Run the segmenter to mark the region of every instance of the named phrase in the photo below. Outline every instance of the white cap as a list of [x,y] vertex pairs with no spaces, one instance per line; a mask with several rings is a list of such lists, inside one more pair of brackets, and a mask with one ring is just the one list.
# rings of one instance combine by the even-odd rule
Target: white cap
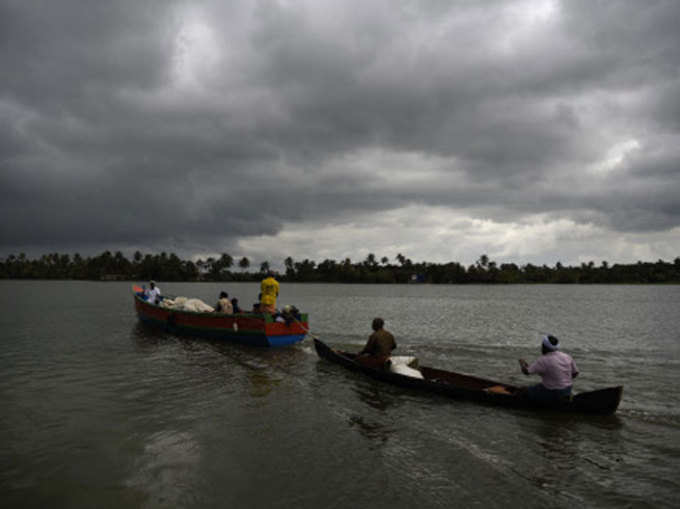
[[551,351],[555,351],[559,349],[559,348],[558,344],[553,345],[551,341],[550,340],[548,335],[544,335],[542,339],[542,346],[546,348],[547,350]]

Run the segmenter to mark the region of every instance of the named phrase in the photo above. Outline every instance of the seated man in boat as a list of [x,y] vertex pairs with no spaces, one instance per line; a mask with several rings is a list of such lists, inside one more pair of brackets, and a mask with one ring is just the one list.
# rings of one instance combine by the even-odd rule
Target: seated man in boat
[[527,392],[530,399],[543,403],[553,403],[568,399],[571,395],[573,379],[577,377],[579,372],[571,356],[559,350],[559,340],[550,334],[542,338],[542,355],[530,365],[523,359],[519,359],[522,372],[526,375],[539,374],[543,381],[539,384],[528,387]]
[[155,305],[158,304],[161,299],[161,293],[160,288],[156,287],[155,281],[151,280],[150,283],[150,288],[145,291],[147,303],[148,302]]
[[396,343],[393,335],[388,331],[384,329],[384,320],[377,317],[373,319],[372,326],[373,332],[370,336],[365,346],[358,354],[356,360],[359,363],[367,367],[378,368],[384,368],[392,352],[396,347]]
[[260,311],[273,314],[276,312],[276,300],[279,294],[279,283],[275,280],[273,271],[268,271],[266,278],[262,280],[261,285]]
[[219,300],[215,306],[215,312],[218,312],[228,314],[233,314],[233,307],[232,303],[229,299],[228,293],[222,291],[219,296]]

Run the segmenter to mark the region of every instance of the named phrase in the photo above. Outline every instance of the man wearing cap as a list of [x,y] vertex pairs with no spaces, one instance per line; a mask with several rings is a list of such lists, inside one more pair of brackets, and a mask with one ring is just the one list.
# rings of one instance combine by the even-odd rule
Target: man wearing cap
[[150,283],[150,289],[146,293],[147,297],[147,301],[152,304],[158,304],[161,297],[161,293],[160,289],[156,286],[155,281],[151,280]]
[[521,370],[525,375],[538,374],[542,377],[542,383],[527,388],[529,399],[545,403],[557,402],[570,397],[574,378],[578,376],[579,372],[571,356],[559,350],[559,340],[551,335],[543,336],[541,345],[542,355],[530,365],[523,359],[519,359]]

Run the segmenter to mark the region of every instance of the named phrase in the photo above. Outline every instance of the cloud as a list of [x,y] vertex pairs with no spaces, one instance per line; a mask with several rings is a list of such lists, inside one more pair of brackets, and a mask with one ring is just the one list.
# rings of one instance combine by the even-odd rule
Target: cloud
[[[637,2],[596,3],[535,0],[484,3],[341,2],[117,2],[93,6],[76,0],[43,4],[9,1],[0,6],[1,60],[0,111],[0,245],[3,251],[137,248],[193,253],[253,250],[268,258],[294,251],[304,258],[360,256],[366,251],[401,250],[414,259],[427,252],[435,260],[445,244],[458,246],[451,254],[467,260],[487,251],[510,257],[549,261],[562,251],[564,263],[617,246],[648,246],[649,257],[671,253],[680,219],[679,187],[680,37],[676,25],[680,9],[674,2],[654,1],[641,8]],[[426,210],[470,226],[449,232],[428,220],[411,229],[411,213]],[[388,226],[374,231],[363,223],[391,217]],[[539,246],[532,231],[554,243],[553,251]],[[622,247],[612,256],[631,258]],[[489,224],[496,225],[488,238],[484,234]]]
[[[676,227],[669,236],[662,233],[636,233],[620,234],[592,223],[579,222],[548,214],[525,215],[515,220],[501,221],[469,215],[468,211],[441,207],[411,205],[404,208],[383,212],[336,217],[334,222],[307,221],[288,224],[273,238],[269,236],[250,237],[239,242],[237,249],[239,253],[248,253],[258,260],[270,260],[280,268],[285,257],[289,256],[298,261],[309,259],[320,262],[326,259],[362,261],[372,252],[379,260],[386,255],[390,263],[396,263],[396,254],[404,254],[415,262],[447,263],[455,261],[468,265],[474,263],[482,253],[499,262],[529,263],[553,265],[557,262],[576,264],[592,261],[614,260],[624,263],[634,263],[639,260],[673,259],[680,248],[680,228]],[[280,257],[272,259],[271,254],[274,245]]]

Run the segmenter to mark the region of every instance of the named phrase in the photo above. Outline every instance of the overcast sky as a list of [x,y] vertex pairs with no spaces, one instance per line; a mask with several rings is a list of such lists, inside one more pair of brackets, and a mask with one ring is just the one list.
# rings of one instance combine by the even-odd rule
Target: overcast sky
[[399,252],[415,261],[472,263],[483,253],[499,262],[563,264],[668,260],[680,256],[680,1],[612,1],[422,1],[178,1],[0,0],[0,257],[23,251],[33,257],[52,251],[87,254],[113,251],[174,252],[185,258],[223,253],[280,266],[285,257],[361,261],[370,253],[393,260]]

